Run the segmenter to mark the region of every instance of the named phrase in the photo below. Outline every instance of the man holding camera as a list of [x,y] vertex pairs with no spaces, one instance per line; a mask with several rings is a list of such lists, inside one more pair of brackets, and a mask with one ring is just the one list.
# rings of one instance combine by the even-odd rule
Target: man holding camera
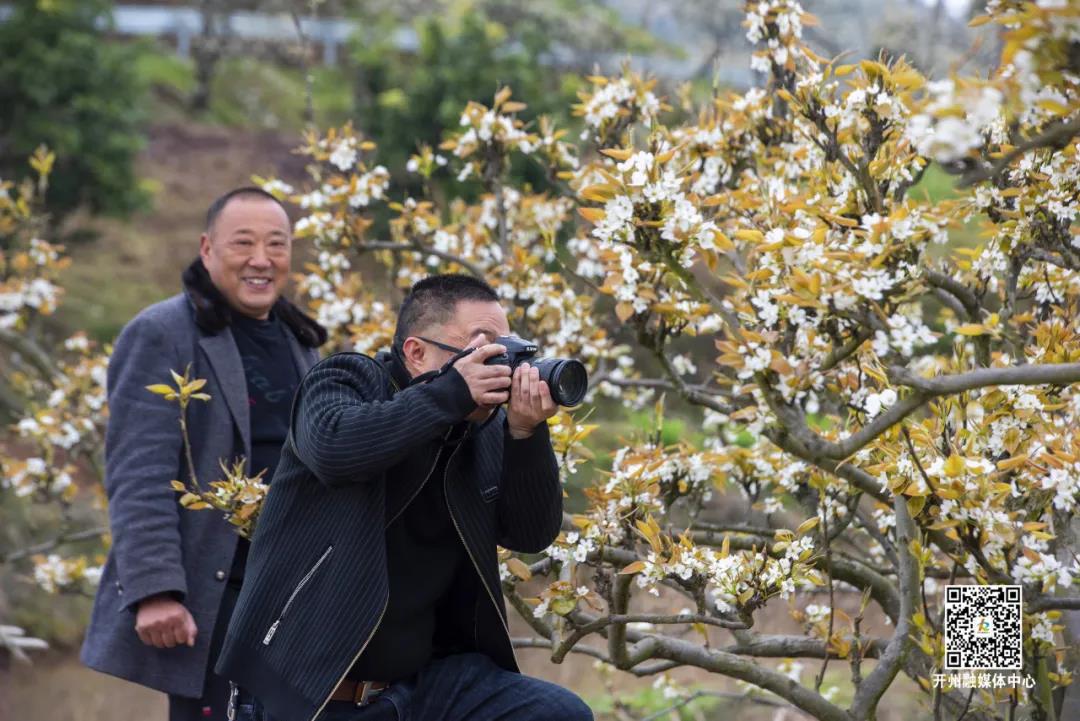
[[579,697],[558,686],[518,673],[500,589],[496,545],[528,553],[545,549],[560,531],[563,495],[545,421],[558,409],[538,369],[521,362],[512,372],[504,346],[493,341],[509,335],[508,320],[492,287],[467,275],[438,275],[416,283],[401,307],[392,351],[373,358],[354,353],[338,353],[317,364],[302,381],[295,400],[291,428],[272,489],[261,512],[242,591],[217,669],[236,683],[235,708],[242,721],[439,721],[511,719],[522,721],[574,721],[593,718]]

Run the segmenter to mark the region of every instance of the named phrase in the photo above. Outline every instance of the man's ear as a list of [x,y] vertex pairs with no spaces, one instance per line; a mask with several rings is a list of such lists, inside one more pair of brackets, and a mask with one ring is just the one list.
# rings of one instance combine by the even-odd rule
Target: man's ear
[[410,372],[418,373],[420,369],[424,367],[427,349],[426,344],[420,341],[417,338],[409,336],[404,342],[402,346],[402,355]]
[[209,257],[211,241],[208,234],[204,232],[201,234],[199,244],[199,254],[205,264]]

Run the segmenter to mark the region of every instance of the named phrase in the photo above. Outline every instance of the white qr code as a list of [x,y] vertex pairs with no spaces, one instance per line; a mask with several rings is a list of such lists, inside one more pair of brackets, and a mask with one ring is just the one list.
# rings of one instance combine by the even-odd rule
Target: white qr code
[[945,669],[985,669],[1018,670],[1022,668],[1022,588],[1018,585],[981,586],[977,585],[946,585],[944,626],[945,646]]

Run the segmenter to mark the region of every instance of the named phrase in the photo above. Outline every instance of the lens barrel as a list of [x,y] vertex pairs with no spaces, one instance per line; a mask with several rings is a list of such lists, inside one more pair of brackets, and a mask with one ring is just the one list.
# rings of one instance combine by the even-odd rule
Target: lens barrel
[[530,362],[532,366],[538,368],[541,379],[547,382],[554,401],[561,406],[571,407],[580,404],[584,398],[588,389],[588,374],[584,365],[579,361],[572,359],[552,358],[554,359],[536,359]]

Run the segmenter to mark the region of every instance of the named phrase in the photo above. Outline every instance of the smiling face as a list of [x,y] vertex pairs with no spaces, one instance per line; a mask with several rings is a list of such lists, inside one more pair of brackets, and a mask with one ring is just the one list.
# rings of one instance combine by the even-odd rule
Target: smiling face
[[477,347],[494,342],[497,337],[509,335],[510,331],[506,313],[500,304],[494,301],[463,300],[457,302],[454,315],[448,322],[422,329],[417,329],[417,333],[408,337],[402,347],[408,370],[413,377],[442,367],[454,354],[431,344],[420,340],[417,334],[456,348]]
[[250,317],[267,319],[271,308],[283,291],[288,281],[291,265],[292,238],[290,221],[283,208],[273,200],[256,196],[240,196],[230,200],[220,212],[212,225],[200,238],[200,255],[212,281],[233,309]]

